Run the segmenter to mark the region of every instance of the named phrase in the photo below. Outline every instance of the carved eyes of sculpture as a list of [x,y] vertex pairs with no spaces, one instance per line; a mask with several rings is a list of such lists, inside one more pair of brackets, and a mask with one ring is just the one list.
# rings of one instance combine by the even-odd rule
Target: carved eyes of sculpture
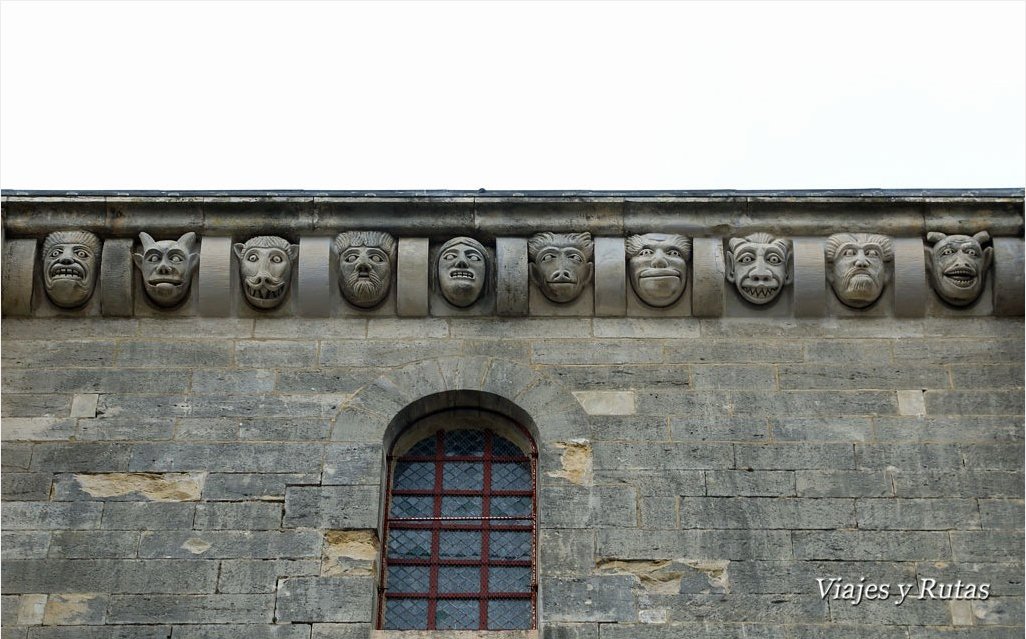
[[61,231],[52,233],[44,240],[43,260],[43,279],[44,289],[49,299],[57,306],[63,308],[75,308],[85,304],[92,295],[97,277],[100,248],[100,240],[93,234],[82,231]]

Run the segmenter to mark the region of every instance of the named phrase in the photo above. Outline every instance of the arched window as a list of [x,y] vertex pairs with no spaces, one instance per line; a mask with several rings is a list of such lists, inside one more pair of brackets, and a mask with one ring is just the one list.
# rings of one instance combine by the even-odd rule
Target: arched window
[[525,429],[500,415],[480,410],[450,410],[419,420],[398,437],[390,452],[378,621],[379,629],[440,629],[502,630],[535,628],[536,612],[536,447]]

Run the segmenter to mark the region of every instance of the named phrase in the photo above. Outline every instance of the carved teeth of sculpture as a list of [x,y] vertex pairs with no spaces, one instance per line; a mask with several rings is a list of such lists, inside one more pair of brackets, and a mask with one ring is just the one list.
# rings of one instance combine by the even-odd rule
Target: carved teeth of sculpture
[[762,299],[769,298],[776,294],[778,289],[775,287],[759,287],[743,286],[742,288],[750,295]]
[[476,279],[474,274],[469,271],[453,271],[449,274],[451,279],[469,279],[471,280]]

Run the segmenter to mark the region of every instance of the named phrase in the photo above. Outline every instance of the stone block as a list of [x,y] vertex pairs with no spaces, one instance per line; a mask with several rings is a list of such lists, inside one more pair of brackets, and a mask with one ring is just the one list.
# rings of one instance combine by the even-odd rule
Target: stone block
[[230,314],[232,302],[237,294],[235,290],[233,272],[236,268],[233,262],[232,238],[206,235],[202,239],[197,288],[197,313],[205,317],[224,317]]
[[[11,472],[28,471],[30,467],[32,444],[16,444],[8,443],[3,446],[3,453],[0,468],[5,472]],[[3,427],[6,428],[6,421]]]
[[178,559],[174,561],[93,559],[67,560],[11,560],[5,562],[3,587],[5,592],[119,593],[193,593],[212,592],[216,585],[218,565],[213,561],[193,561]]
[[165,369],[172,368],[225,368],[231,365],[233,354],[232,344],[222,340],[192,339],[171,341],[142,341],[128,340],[120,342],[118,351],[117,366],[122,367],[155,368]]
[[990,530],[1022,530],[1024,519],[1024,505],[1022,500],[978,499],[981,527]]
[[241,340],[236,342],[235,349],[235,357],[236,365],[241,368],[308,368],[316,365],[318,348],[315,341],[262,340],[258,341]]
[[637,526],[637,498],[634,489],[624,486],[543,486],[539,492],[539,523],[542,528],[579,528],[632,527]]
[[993,238],[994,256],[994,313],[998,316],[1022,316],[1024,311],[1024,255],[1023,240],[1016,238]]
[[693,241],[692,267],[693,271],[692,296],[693,314],[697,317],[718,317],[723,314],[725,305],[725,278],[723,245],[720,238],[706,238],[696,237]]
[[45,501],[49,499],[50,487],[54,476],[49,473],[17,473],[5,472],[0,478],[2,485],[0,492],[4,501]]
[[894,393],[885,391],[858,391],[792,390],[779,392],[758,392],[732,391],[730,398],[734,416],[771,416],[792,415],[833,417],[838,416],[864,416],[897,415],[897,401]]
[[1009,446],[1006,442],[997,444],[962,444],[958,446],[962,456],[964,468],[978,470],[1017,470],[1022,472],[1024,465],[1024,458],[1018,446]]
[[311,639],[367,639],[374,631],[371,630],[372,626],[368,623],[345,623],[341,624],[331,623],[314,623],[312,632]]
[[104,594],[52,594],[48,596],[42,622],[46,625],[99,625],[104,623],[106,610],[109,600],[109,596]]
[[101,416],[93,419],[79,420],[77,428],[77,439],[85,441],[102,441],[125,440],[141,441],[150,440],[170,440],[174,435],[174,418],[134,418],[129,416],[108,418]]
[[133,239],[106,239],[103,244],[98,289],[102,314],[107,317],[131,317],[134,306],[134,268],[132,254]]
[[380,489],[376,486],[300,486],[286,488],[284,527],[298,527],[325,528],[334,529],[377,529],[380,497]]
[[[0,405],[0,415],[5,418],[10,417],[68,417],[70,410],[70,397],[66,395],[46,394],[18,394],[9,391],[4,393],[3,401]],[[7,372],[4,378],[5,382],[13,375]]]
[[795,482],[795,472],[791,471],[713,470],[708,470],[704,472],[707,492],[710,497],[792,497],[796,495]]
[[[3,339],[9,339],[12,343],[16,341],[37,339],[48,340],[67,331],[70,325],[68,318],[9,318],[5,318],[2,329]],[[102,338],[106,339],[135,336],[138,332],[140,319],[118,319],[77,317],[73,319],[76,338]]]
[[[12,340],[6,344],[0,357],[3,367],[8,370],[21,368],[42,369],[93,368],[108,367],[113,364],[116,344],[113,340],[86,340],[70,339],[57,341],[51,340]],[[52,374],[55,370],[46,370]]]
[[784,443],[786,444],[736,444],[734,447],[736,467],[740,469],[771,470],[803,470],[854,469],[854,460],[851,444]]
[[573,342],[550,340],[533,342],[531,361],[536,364],[572,365],[591,365],[659,363],[663,361],[663,346],[657,342],[639,342],[635,340],[618,340],[594,339],[587,342]]
[[956,470],[962,467],[962,459],[961,452],[957,446],[948,444],[860,444],[855,444],[855,465],[856,469],[877,470],[894,470],[908,472],[939,469],[949,469]]
[[117,626],[47,626],[31,629],[31,635],[28,639],[169,639],[173,627],[166,625],[119,625]]
[[51,533],[47,531],[3,531],[0,546],[2,550],[2,556],[5,561],[12,559],[41,559],[47,556]]
[[714,365],[710,364],[696,364],[691,367],[691,386],[697,390],[725,389],[762,390],[775,390],[777,386],[777,375],[774,367],[769,365],[741,364]]
[[699,325],[695,320],[688,318],[660,318],[596,318],[592,320],[594,337],[599,338],[636,338],[659,339],[694,339],[700,337]]
[[98,398],[98,394],[77,394],[73,396],[70,414],[71,418],[95,418],[96,414]]
[[190,503],[107,502],[104,507],[101,523],[101,528],[113,530],[171,530],[192,528],[194,516],[195,505]]
[[265,393],[275,390],[276,375],[274,370],[248,370],[244,371],[234,370],[229,371],[215,370],[201,370],[193,372],[191,391],[197,394]]
[[514,319],[490,319],[449,319],[451,337],[460,338],[508,339],[511,335],[520,339],[570,339],[577,338],[590,339],[592,335],[592,318],[536,318]]
[[1022,474],[1010,471],[969,470],[926,470],[918,472],[889,472],[896,496],[928,498],[933,497],[968,497],[1023,498]]
[[316,531],[301,530],[297,531],[165,531],[143,532],[140,542],[139,556],[143,558],[172,559],[232,559],[236,558],[257,559],[298,559],[320,556],[321,536]]
[[134,446],[132,452],[131,469],[147,471],[176,471],[201,470],[221,472],[239,472],[243,473],[262,472],[272,469],[279,473],[296,473],[319,472],[321,468],[322,447],[316,444],[270,443],[266,444],[250,443],[226,444],[156,444],[147,443]]
[[415,238],[401,237],[398,243],[396,274],[396,313],[401,317],[422,317],[428,315],[429,281],[429,240],[425,238]]
[[371,577],[293,577],[281,581],[278,586],[275,618],[280,622],[370,622],[373,615],[374,583]]
[[0,433],[0,439],[6,442],[15,441],[50,441],[71,439],[75,431],[75,420],[67,418],[40,417],[36,418],[9,417],[3,420],[3,427]]
[[635,415],[635,393],[631,391],[576,391],[572,393],[587,413],[591,415]]
[[381,446],[372,444],[347,443],[325,445],[325,455],[322,481],[323,485],[360,485],[379,486],[383,480],[383,472],[384,454]]
[[277,560],[271,559],[263,560],[238,559],[220,561],[220,571],[218,577],[218,592],[247,594],[276,592],[278,578],[305,576],[315,576],[319,574],[321,564],[320,560]]
[[730,594],[687,594],[674,597],[670,603],[670,610],[674,619],[687,620],[733,622],[745,621],[767,623],[792,623],[796,622],[823,623],[831,620],[827,601],[805,595],[754,595],[730,593]]
[[228,625],[179,625],[174,628],[175,639],[310,639],[311,626],[302,624],[279,624],[269,625],[248,623]]
[[842,471],[820,470],[800,470],[795,472],[797,496],[810,498],[831,497],[856,497],[877,498],[893,496],[890,477],[882,471]]
[[4,372],[4,389],[14,392],[49,393],[162,393],[184,392],[188,389],[190,374],[185,371],[167,371],[140,369],[69,369],[40,371],[30,370]]
[[930,560],[943,561],[951,558],[951,550],[948,544],[948,532],[900,531],[794,531],[793,536],[794,556],[799,559],[861,561],[925,561]]
[[589,439],[595,440],[665,441],[669,439],[666,419],[655,416],[639,416],[631,414],[629,415],[589,415],[588,422],[591,426]]
[[945,365],[965,363],[991,364],[1004,362],[1022,363],[1024,355],[1024,342],[1020,339],[980,339],[979,337],[938,339],[933,338],[919,338],[897,339],[892,343],[894,361],[909,364],[928,364]]
[[804,355],[801,343],[793,340],[711,339],[704,337],[700,339],[683,339],[667,344],[666,349],[667,362],[672,363],[714,364],[737,363],[770,363],[799,362],[803,361]]
[[31,313],[33,302],[34,275],[36,266],[38,262],[37,255],[38,240],[34,239],[4,241],[2,279],[2,308],[4,317],[15,316],[26,316]]
[[115,595],[111,597],[107,621],[114,624],[135,623],[180,623],[195,624],[200,623],[241,624],[258,622],[271,623],[274,603],[273,595],[257,594],[253,595],[239,594],[169,595],[150,594],[146,595]]
[[859,499],[857,503],[858,519],[858,528],[866,530],[962,530],[980,528],[980,513],[975,500],[969,499]]
[[947,371],[940,366],[855,363],[848,362],[842,365],[822,364],[791,364],[779,366],[778,369],[781,389],[792,390],[834,389],[840,390],[893,389],[946,389],[949,385]]
[[959,562],[990,562],[1003,559],[1023,556],[1024,548],[1024,536],[1022,531],[1013,532],[1009,531],[953,531],[949,533],[950,538],[952,558]]
[[308,393],[342,393],[349,394],[354,393],[361,387],[375,380],[380,374],[380,370],[372,368],[323,368],[304,370],[284,370],[277,373],[276,391],[281,392]]
[[575,528],[564,529],[552,528],[545,528],[539,531],[539,555],[538,564],[541,574],[548,577],[555,576],[570,576],[579,577],[587,575],[593,570],[595,563],[595,532],[589,529]]
[[634,530],[622,528],[599,529],[596,533],[596,558],[632,560],[658,560],[679,558],[721,560],[794,559],[791,549],[791,532],[781,530]]
[[626,260],[624,238],[596,237],[594,241],[595,285],[595,315],[603,317],[620,317],[625,315],[627,307]]
[[318,484],[320,480],[320,473],[305,474],[295,473],[280,474],[276,473],[211,473],[207,477],[204,487],[203,500],[210,501],[265,500],[278,501],[284,500],[286,486]]
[[443,340],[369,340],[343,341],[325,340],[321,342],[319,365],[325,367],[390,367],[399,366],[426,359],[460,355],[460,346],[458,342]]
[[200,336],[204,339],[227,338],[253,338],[254,326],[254,319],[232,318],[162,317],[157,318],[142,318],[138,320],[139,324],[137,333],[139,337],[149,337],[161,339],[171,339],[192,340]]
[[104,504],[89,502],[11,502],[2,508],[2,527],[6,530],[54,530],[93,529],[98,527]]
[[1023,364],[966,364],[949,367],[953,385],[956,390],[973,389],[990,389],[1019,388],[1023,387]]
[[957,390],[930,390],[925,393],[926,410],[928,415],[1022,415],[1024,411],[1024,400],[1022,390],[994,391],[973,390],[969,391]]
[[622,575],[588,577],[583,579],[546,579],[541,586],[546,595],[546,618],[553,622],[621,622],[636,621],[638,613],[637,597],[634,592],[637,582],[635,577]]
[[243,502],[222,502],[220,503],[201,503],[196,505],[195,519],[193,527],[197,530],[271,530],[281,528],[283,509],[281,503]]
[[297,312],[303,317],[327,317],[331,314],[332,300],[337,298],[337,291],[332,291],[331,262],[332,237],[301,236],[300,241],[299,255],[297,267]]
[[48,557],[56,559],[87,559],[132,558],[136,556],[140,533],[128,531],[91,531],[56,531],[52,534]]
[[886,363],[892,361],[892,341],[885,339],[862,339],[828,338],[826,339],[804,339],[805,359],[806,363],[835,364],[839,362],[847,362]]
[[908,562],[846,561],[746,561],[732,562],[728,569],[731,592],[746,594],[764,594],[787,593],[809,595],[811,590],[818,597],[817,577],[827,579],[834,577],[842,578],[846,583],[858,583],[862,577],[870,576],[876,583],[911,583],[916,581],[916,565]]
[[798,530],[803,529],[834,529],[855,527],[855,503],[853,499],[754,497],[682,497],[680,504],[681,513],[680,518],[682,529],[749,529],[756,525],[763,530],[778,529]]

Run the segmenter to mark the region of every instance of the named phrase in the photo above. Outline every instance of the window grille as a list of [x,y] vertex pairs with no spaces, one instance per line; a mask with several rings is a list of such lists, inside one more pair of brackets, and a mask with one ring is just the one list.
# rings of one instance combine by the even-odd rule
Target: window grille
[[504,436],[486,428],[442,430],[429,432],[400,455],[390,455],[378,621],[379,628],[399,630],[422,629],[510,630],[535,628],[536,612],[536,451],[524,433],[532,451],[528,454]]

